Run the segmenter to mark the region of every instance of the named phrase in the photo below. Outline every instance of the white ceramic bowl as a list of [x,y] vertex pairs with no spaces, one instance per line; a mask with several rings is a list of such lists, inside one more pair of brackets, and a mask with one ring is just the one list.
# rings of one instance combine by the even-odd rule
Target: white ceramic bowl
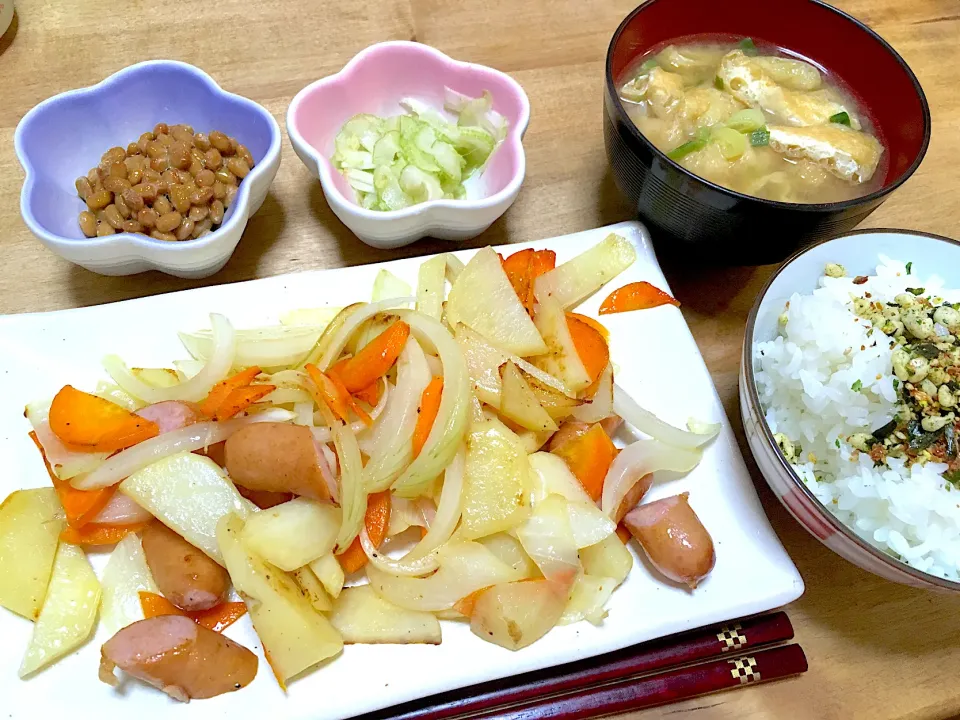
[[960,591],[960,584],[922,572],[882,552],[862,539],[827,510],[804,484],[784,457],[765,419],[756,387],[753,357],[753,344],[774,339],[778,332],[778,319],[787,300],[795,293],[807,294],[814,290],[827,262],[841,263],[852,276],[874,274],[881,255],[912,262],[924,274],[936,274],[944,279],[948,287],[960,287],[960,243],[943,237],[897,230],[863,230],[850,233],[811,246],[788,259],[762,289],[748,318],[742,356],[739,390],[741,413],[747,441],[763,475],[786,509],[815,537],[842,557],[869,572],[893,581],[917,587]]
[[[287,112],[287,131],[297,155],[321,183],[325,197],[335,214],[364,242],[379,249],[405,246],[427,235],[448,240],[465,240],[480,234],[508,209],[518,195],[525,173],[525,158],[521,140],[529,121],[530,103],[520,85],[506,74],[484,66],[456,61],[431,47],[415,42],[395,41],[371,45],[352,59],[340,72],[308,85],[294,98]],[[480,96],[485,89],[491,92],[494,108],[510,122],[508,136],[496,150],[479,177],[466,182],[467,199],[430,201],[400,210],[385,212],[367,210],[356,203],[354,192],[328,159],[334,154],[334,139],[344,123],[359,112],[385,117],[400,114],[399,100],[412,96],[441,109],[445,85],[470,96]]]

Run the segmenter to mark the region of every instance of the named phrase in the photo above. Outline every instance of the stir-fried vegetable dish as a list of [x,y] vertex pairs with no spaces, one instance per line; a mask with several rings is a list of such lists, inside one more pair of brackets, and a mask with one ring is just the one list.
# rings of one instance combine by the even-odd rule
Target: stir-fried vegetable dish
[[[248,614],[274,676],[281,686],[355,643],[441,643],[444,621],[467,623],[479,640],[519,651],[558,626],[583,620],[600,625],[610,596],[631,571],[634,559],[625,545],[632,534],[663,578],[693,590],[713,568],[715,547],[684,494],[642,503],[657,471],[692,471],[719,427],[692,421],[685,430],[661,421],[618,387],[609,348],[619,342],[596,320],[574,310],[635,261],[633,245],[612,235],[562,265],[551,250],[523,250],[503,257],[485,247],[465,264],[452,255],[434,256],[420,266],[416,287],[381,269],[369,302],[288,312],[276,326],[238,330],[222,315],[212,314],[209,329],[180,335],[190,357],[165,368],[133,368],[114,355],[103,359],[108,379],[93,387],[63,386],[26,408],[27,429],[49,474],[49,486],[15,491],[0,506],[0,604],[35,623],[19,674],[26,678],[81,646],[100,622],[109,638],[102,646],[99,677],[113,686],[120,670],[180,700],[207,698],[246,687],[258,673],[258,655],[221,633]],[[666,304],[658,312],[674,312],[675,301],[657,288],[628,286],[610,304],[611,313]],[[88,552],[110,553],[99,578],[86,558]]]

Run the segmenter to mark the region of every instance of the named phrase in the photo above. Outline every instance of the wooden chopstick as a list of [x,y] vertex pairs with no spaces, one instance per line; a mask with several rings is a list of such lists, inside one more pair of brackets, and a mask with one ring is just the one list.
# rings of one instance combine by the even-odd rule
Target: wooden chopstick
[[732,657],[753,649],[793,639],[793,628],[784,612],[765,615],[700,629],[631,647],[602,656],[433,696],[362,716],[363,720],[437,720],[491,712],[498,708],[510,707],[538,701],[544,697],[573,693],[585,689],[716,658]]
[[576,692],[547,698],[523,705],[470,715],[470,719],[497,720],[579,720],[644,709],[754,684],[780,679],[805,672],[808,666],[804,653],[798,644],[788,645],[765,649],[737,658],[717,660],[597,687],[582,688]]

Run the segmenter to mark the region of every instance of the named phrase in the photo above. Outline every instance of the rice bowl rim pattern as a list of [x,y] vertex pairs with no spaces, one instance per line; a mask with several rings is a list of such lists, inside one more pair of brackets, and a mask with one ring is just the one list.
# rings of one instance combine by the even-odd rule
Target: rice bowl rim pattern
[[[771,448],[783,473],[792,480],[793,491],[817,508],[820,520],[827,523],[835,533],[840,534],[874,559],[907,575],[918,584],[954,591],[960,591],[960,581],[952,581],[917,569],[902,561],[887,554],[865,541],[850,528],[830,512],[805,484],[787,460],[777,443],[766,419],[757,389],[753,360],[754,332],[759,310],[770,288],[778,277],[799,257],[828,242],[852,236],[884,233],[928,238],[960,248],[960,242],[951,238],[931,233],[893,228],[872,228],[850,231],[815,243],[799,250],[792,255],[769,277],[760,290],[747,318],[741,362],[746,383],[745,392],[749,403],[754,406],[761,421],[757,424],[759,432],[766,445]],[[822,542],[825,542],[815,530],[798,519],[801,525]],[[777,493],[779,501],[785,504],[784,499]],[[787,508],[793,516],[793,509]]]

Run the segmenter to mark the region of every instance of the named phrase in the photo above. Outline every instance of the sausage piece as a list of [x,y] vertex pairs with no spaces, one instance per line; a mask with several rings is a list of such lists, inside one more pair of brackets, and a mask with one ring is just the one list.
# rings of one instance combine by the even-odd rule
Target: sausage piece
[[161,434],[193,424],[199,421],[202,417],[197,408],[190,403],[179,401],[164,401],[146,406],[136,412],[136,414],[157,424]]
[[229,576],[226,570],[204,553],[159,521],[153,521],[142,531],[142,544],[147,563],[162,594],[173,604],[183,610],[189,612],[207,609],[215,606],[225,599],[229,586]]
[[[568,442],[586,433],[595,424],[572,420],[567,420],[561,424],[557,432],[553,434],[546,448],[547,452],[553,452]],[[608,436],[612,437],[619,428],[623,421],[618,415],[610,415],[599,422]]]
[[658,571],[671,580],[688,585],[693,590],[715,565],[715,552],[711,537],[688,502],[688,492],[636,507],[624,516],[624,523],[640,544],[650,561]]
[[203,699],[240,689],[250,683],[257,674],[258,659],[251,651],[226,637],[199,625],[187,617],[169,615],[154,617],[136,622],[120,630],[101,647],[100,680],[112,685],[118,684],[113,669],[118,666],[127,673],[160,689],[175,699],[186,702],[192,698]]
[[225,466],[234,483],[250,490],[262,490],[274,492],[287,492],[325,502],[331,501],[331,491],[320,465],[327,466],[309,428],[293,424],[263,422],[243,427],[227,439],[224,449]]

